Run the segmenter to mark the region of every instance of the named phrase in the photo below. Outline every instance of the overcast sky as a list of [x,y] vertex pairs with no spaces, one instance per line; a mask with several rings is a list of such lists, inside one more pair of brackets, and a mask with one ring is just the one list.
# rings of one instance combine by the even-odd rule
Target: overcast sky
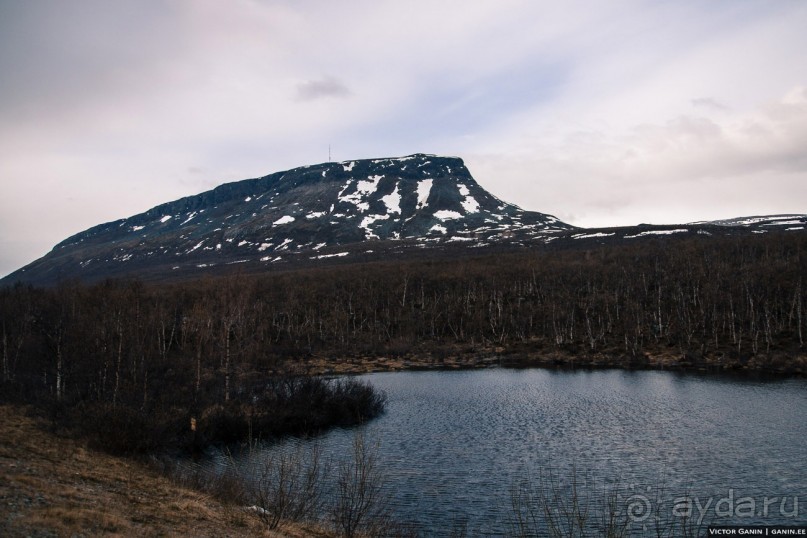
[[586,227],[709,220],[744,215],[807,211],[807,2],[768,0],[601,0],[390,1],[154,0],[0,0],[0,276],[33,261],[66,237],[94,225],[139,213],[161,203],[207,190],[219,184],[328,160],[329,143],[334,161],[425,152],[462,157],[479,184],[502,199]]

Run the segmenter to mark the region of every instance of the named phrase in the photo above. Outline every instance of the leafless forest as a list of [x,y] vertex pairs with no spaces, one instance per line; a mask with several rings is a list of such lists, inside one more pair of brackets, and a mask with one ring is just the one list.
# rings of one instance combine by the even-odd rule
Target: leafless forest
[[[748,370],[803,375],[805,371],[807,234],[790,234],[665,242],[661,241],[591,250],[551,252],[524,251],[496,256],[343,266],[254,276],[240,275],[182,283],[156,285],[130,281],[110,281],[90,286],[70,282],[49,290],[18,285],[0,290],[0,316],[2,320],[2,392],[5,399],[38,403],[64,424],[82,424],[111,449],[148,451],[168,442],[191,447],[196,443],[319,429],[369,418],[383,410],[383,396],[354,381],[328,381],[293,375],[312,357],[335,361],[383,356],[423,358],[437,366],[450,355],[496,353],[509,360],[544,363],[547,356],[559,364],[605,364],[632,368],[659,367],[652,357],[670,357],[670,366],[718,370]],[[120,431],[151,432],[137,437],[121,435]],[[198,419],[198,431],[190,430],[190,418]]]

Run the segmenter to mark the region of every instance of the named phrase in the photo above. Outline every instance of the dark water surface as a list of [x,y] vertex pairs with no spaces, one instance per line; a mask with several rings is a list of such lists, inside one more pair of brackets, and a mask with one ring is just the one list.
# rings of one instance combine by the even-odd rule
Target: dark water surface
[[[541,475],[566,484],[575,475],[583,482],[619,491],[620,502],[634,501],[634,529],[650,523],[657,514],[668,516],[676,506],[679,514],[688,504],[694,518],[721,524],[805,524],[807,513],[807,380],[754,380],[662,372],[513,370],[500,368],[474,371],[377,373],[360,377],[388,394],[387,413],[363,428],[366,439],[379,443],[379,455],[396,516],[413,523],[427,535],[440,535],[461,524],[472,534],[501,534],[512,525],[511,494],[513,486],[526,478],[536,483]],[[349,453],[355,431],[338,429],[318,440],[326,456],[337,459]]]

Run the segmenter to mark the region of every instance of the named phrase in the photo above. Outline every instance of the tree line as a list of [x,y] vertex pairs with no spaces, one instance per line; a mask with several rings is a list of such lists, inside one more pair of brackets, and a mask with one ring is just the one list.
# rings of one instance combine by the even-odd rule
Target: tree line
[[[804,373],[806,234],[788,233],[724,238],[699,238],[678,242],[646,241],[639,244],[554,252],[527,250],[494,256],[341,266],[262,275],[235,275],[175,284],[148,284],[127,280],[111,280],[91,286],[70,282],[46,290],[19,284],[0,290],[1,350],[0,380],[5,397],[59,403],[61,408],[81,405],[123,413],[121,409],[183,417],[213,415],[263,399],[275,406],[280,399],[295,399],[294,390],[313,391],[307,399],[325,398],[288,375],[312,356],[333,360],[385,356],[420,356],[438,362],[447,355],[489,351],[515,356],[604,357],[627,366],[642,367],[654,353],[716,368],[745,368]],[[299,418],[314,426],[341,419]],[[295,417],[274,417],[291,428]]]

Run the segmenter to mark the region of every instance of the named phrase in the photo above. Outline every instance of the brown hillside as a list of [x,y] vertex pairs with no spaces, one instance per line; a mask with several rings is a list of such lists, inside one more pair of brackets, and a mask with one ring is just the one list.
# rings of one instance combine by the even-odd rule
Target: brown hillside
[[236,536],[295,537],[317,535],[307,530],[285,528],[283,534],[266,530],[257,517],[236,506],[228,506],[200,493],[179,487],[146,466],[137,462],[117,458],[90,450],[74,440],[59,438],[43,429],[44,421],[27,416],[19,408],[0,404],[0,535],[7,537],[116,536],[180,536],[211,537]]

